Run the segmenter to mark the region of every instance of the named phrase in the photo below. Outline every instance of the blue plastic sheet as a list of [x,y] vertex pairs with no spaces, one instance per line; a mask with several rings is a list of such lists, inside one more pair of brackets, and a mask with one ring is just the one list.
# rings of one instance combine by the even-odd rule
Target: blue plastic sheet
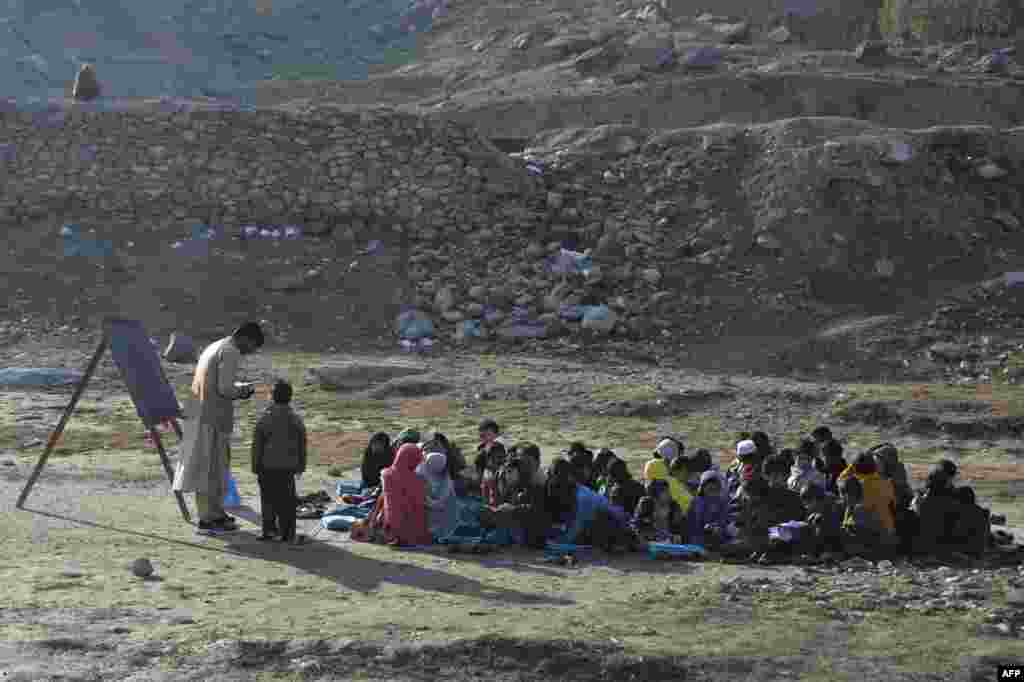
[[480,338],[482,335],[481,321],[473,319],[475,320],[467,320],[463,321],[462,330],[465,337],[470,338]]
[[157,349],[146,333],[140,322],[136,320],[116,319],[110,322],[110,346],[112,358],[118,368],[136,407],[136,411],[145,425],[155,424],[164,419],[179,417],[181,410],[173,389],[167,381],[163,373]]
[[83,377],[82,373],[71,370],[56,368],[22,368],[15,367],[0,369],[0,386],[23,387],[51,387],[76,385]]
[[103,257],[111,255],[114,251],[113,243],[108,240],[100,240],[83,237],[79,225],[69,224],[62,227],[60,232],[64,254],[67,257]]
[[343,480],[337,482],[336,489],[336,495],[340,497],[347,494],[358,495],[363,492],[362,482],[357,480]]
[[648,544],[648,553],[651,558],[658,558],[659,555],[666,555],[674,557],[695,557],[702,556],[706,553],[704,547],[697,545],[663,543],[653,542]]

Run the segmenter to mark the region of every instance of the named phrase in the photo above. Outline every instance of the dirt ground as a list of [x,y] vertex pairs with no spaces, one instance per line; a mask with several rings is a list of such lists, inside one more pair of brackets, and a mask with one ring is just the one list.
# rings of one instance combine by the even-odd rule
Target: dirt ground
[[[903,680],[987,679],[998,652],[1018,652],[1020,640],[978,635],[975,616],[930,615],[919,628],[930,637],[968,638],[973,644],[953,658],[939,656],[899,610],[850,619],[799,601],[800,588],[781,602],[760,592],[719,593],[718,580],[815,580],[831,586],[835,579],[806,569],[650,562],[646,557],[586,558],[576,570],[552,566],[529,552],[505,551],[491,557],[461,557],[440,551],[403,553],[350,543],[345,534],[319,532],[312,547],[292,552],[256,541],[259,499],[246,463],[247,432],[262,403],[241,406],[234,468],[246,506],[236,511],[244,531],[221,538],[196,538],[178,516],[154,450],[148,449],[110,360],[105,362],[23,512],[12,506],[70,392],[5,390],[0,396],[0,495],[7,524],[2,540],[11,551],[0,562],[10,601],[0,612],[0,666],[13,680],[418,680],[443,676],[457,679],[716,680],[873,678]],[[852,451],[887,439],[898,445],[916,480],[941,453],[954,455],[984,503],[1009,517],[1009,525],[1024,525],[1024,472],[1016,436],[974,441],[907,429],[900,421],[858,421],[848,407],[860,400],[918,413],[929,411],[921,390],[933,399],[937,419],[968,389],[947,385],[849,384],[637,365],[624,360],[599,364],[516,355],[299,354],[273,347],[246,360],[246,377],[260,382],[287,375],[296,385],[296,406],[308,421],[314,462],[301,490],[333,490],[332,466],[351,471],[370,432],[410,425],[441,428],[465,447],[472,445],[476,422],[486,413],[506,423],[511,437],[537,440],[548,456],[577,437],[596,447],[609,443],[637,469],[661,432],[683,433],[691,447],[718,447],[722,464],[738,431],[762,427],[786,445],[817,423],[830,423]],[[372,398],[381,386],[341,393],[319,390],[306,371],[311,367],[342,362],[419,364],[418,380],[449,384],[438,395],[405,397],[401,378],[385,384],[387,399]],[[0,352],[0,364],[83,367],[92,349],[84,343],[25,341]],[[1001,603],[1005,580],[1016,581],[1016,567],[962,569],[966,578],[991,580],[992,604]],[[869,653],[878,632],[901,633],[907,653]],[[158,567],[156,578],[141,582],[124,568],[135,556],[148,556]],[[192,366],[167,364],[169,378],[181,392],[190,380]],[[1021,400],[1020,388],[995,386],[980,396]],[[973,418],[990,419],[976,389]],[[907,565],[896,569],[912,576],[921,569]],[[888,578],[857,575],[880,586]],[[681,601],[664,601],[674,593],[692,595]]]

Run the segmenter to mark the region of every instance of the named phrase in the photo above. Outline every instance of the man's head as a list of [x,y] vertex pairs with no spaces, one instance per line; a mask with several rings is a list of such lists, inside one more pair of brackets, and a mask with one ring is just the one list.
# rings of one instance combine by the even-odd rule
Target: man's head
[[584,449],[583,451],[577,450],[570,456],[570,461],[576,471],[577,480],[584,482],[589,481],[591,477],[593,464],[593,458],[592,454]]
[[827,440],[822,447],[822,453],[826,466],[831,468],[834,465],[843,462],[843,447],[837,440]]
[[479,425],[478,429],[480,442],[485,445],[489,445],[497,439],[500,433],[499,426],[495,420],[489,418],[483,420]]
[[819,445],[825,442],[833,440],[833,436],[829,428],[825,426],[819,426],[812,431],[811,436],[814,441]]
[[291,401],[293,393],[293,389],[290,383],[284,380],[278,380],[273,387],[272,392],[272,398],[274,403],[279,404],[287,404]]
[[232,335],[232,339],[242,355],[247,355],[252,353],[261,348],[264,344],[264,335],[259,324],[255,322],[247,322],[234,331]]

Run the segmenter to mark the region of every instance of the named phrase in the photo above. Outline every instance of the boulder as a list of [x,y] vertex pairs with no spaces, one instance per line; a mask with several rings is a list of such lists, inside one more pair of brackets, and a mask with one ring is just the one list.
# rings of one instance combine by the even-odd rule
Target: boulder
[[606,316],[598,319],[590,318],[585,318],[582,323],[582,328],[601,334],[607,334],[611,333],[617,324],[619,319],[617,314],[613,311],[609,310]]
[[368,397],[379,400],[398,398],[421,398],[443,394],[453,389],[452,385],[441,381],[417,378],[400,378],[385,382],[383,385],[372,388],[368,393]]
[[587,76],[606,72],[614,68],[623,56],[621,50],[610,45],[603,45],[584,52],[574,59],[573,66],[580,75]]
[[787,43],[792,39],[792,35],[789,29],[785,26],[779,26],[767,34],[767,39],[778,44]]
[[196,362],[198,353],[195,343],[189,336],[175,332],[171,335],[170,341],[163,354],[164,359],[171,363],[190,364]]
[[626,53],[622,61],[623,66],[638,66],[653,69],[662,66],[666,55],[674,53],[674,41],[671,35],[663,35],[650,32],[637,34],[626,42]]
[[737,44],[750,42],[750,26],[745,21],[733,24],[726,24],[717,26],[715,30],[722,36],[722,42],[729,44]]
[[455,323],[460,322],[465,319],[465,315],[461,311],[457,310],[447,310],[442,313],[443,320],[451,323]]
[[421,365],[398,363],[380,363],[344,362],[311,368],[307,370],[308,378],[322,388],[330,390],[352,391],[363,390],[381,383],[404,377],[423,375],[428,371],[426,367]]
[[102,89],[97,78],[95,68],[93,64],[83,64],[79,70],[74,83],[72,97],[78,101],[89,101],[100,96]]
[[442,289],[436,294],[434,303],[437,311],[442,313],[449,310],[455,306],[455,296],[453,288],[449,286]]

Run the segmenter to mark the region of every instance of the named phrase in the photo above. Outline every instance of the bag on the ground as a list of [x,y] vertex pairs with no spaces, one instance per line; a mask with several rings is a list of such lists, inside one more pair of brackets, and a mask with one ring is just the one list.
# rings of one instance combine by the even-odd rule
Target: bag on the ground
[[235,478],[229,473],[226,476],[226,493],[223,502],[223,506],[227,508],[241,507],[241,501]]

